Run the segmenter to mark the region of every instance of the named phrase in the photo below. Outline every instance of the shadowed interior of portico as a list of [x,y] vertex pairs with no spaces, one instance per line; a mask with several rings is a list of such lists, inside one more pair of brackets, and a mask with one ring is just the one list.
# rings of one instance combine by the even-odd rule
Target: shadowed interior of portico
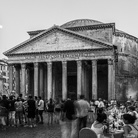
[[[92,61],[90,60],[83,60],[81,64],[82,68],[81,77],[81,84],[80,86],[76,86],[78,85],[77,80],[77,68],[78,65],[76,61],[67,61],[66,72],[67,70],[67,77],[66,82],[65,82],[61,82],[64,81],[62,61],[54,62],[52,64],[52,81],[51,85],[52,85],[51,97],[54,99],[58,98],[63,99],[63,97],[64,91],[61,89],[64,89],[62,85],[65,83],[66,89],[67,89],[67,93],[66,97],[70,95],[75,98],[75,99],[79,97],[78,93],[77,92],[78,87],[82,88],[81,89],[81,94],[84,94],[86,99],[90,100],[94,98],[92,92],[92,81],[96,81],[96,80],[91,79],[93,78],[92,69]],[[43,62],[38,64],[38,80],[35,78],[34,77],[35,68],[33,63],[28,63],[26,67],[26,80],[25,78],[26,86],[26,91],[25,95],[31,95],[35,96],[35,92],[34,94],[35,81],[38,81],[36,84],[38,84],[38,97],[39,95],[42,96],[45,100],[47,99],[48,87],[48,81],[49,81],[47,69],[48,64]],[[98,60],[97,62],[97,98],[109,99],[108,98],[108,64],[107,60]],[[21,66],[17,66],[20,71],[20,78],[21,80],[21,74],[22,74],[21,70]],[[21,83],[20,79],[16,87],[20,87],[21,87]],[[20,88],[18,88],[18,89],[17,93],[21,93],[20,90]]]

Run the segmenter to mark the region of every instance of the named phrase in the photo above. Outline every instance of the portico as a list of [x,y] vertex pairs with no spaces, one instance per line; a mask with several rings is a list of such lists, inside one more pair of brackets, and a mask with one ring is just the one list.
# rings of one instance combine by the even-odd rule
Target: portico
[[[42,32],[36,36],[30,37],[30,39],[11,49],[4,54],[8,56],[10,65],[16,67],[16,91],[23,94],[23,96],[28,95],[41,96],[45,99],[56,98],[66,99],[68,95],[73,95],[76,99],[83,93],[88,100],[93,99],[101,98],[111,100],[109,99],[115,98],[115,72],[114,55],[114,51],[113,47],[111,43],[98,40],[91,38],[85,36],[58,26],[55,26],[51,28]],[[12,77],[12,73],[10,76]]]

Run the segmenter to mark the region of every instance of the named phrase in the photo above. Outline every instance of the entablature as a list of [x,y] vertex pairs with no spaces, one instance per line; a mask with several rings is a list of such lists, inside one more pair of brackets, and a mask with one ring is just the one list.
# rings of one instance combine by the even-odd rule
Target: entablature
[[114,57],[113,49],[105,49],[101,50],[88,50],[82,51],[84,50],[72,51],[68,51],[60,52],[62,51],[56,52],[39,53],[16,55],[9,56],[8,64],[9,62],[9,64],[20,63],[25,63],[42,62],[47,62],[52,61],[50,62],[59,61],[66,61],[81,60],[85,60],[102,59],[109,59],[109,58],[113,59]]

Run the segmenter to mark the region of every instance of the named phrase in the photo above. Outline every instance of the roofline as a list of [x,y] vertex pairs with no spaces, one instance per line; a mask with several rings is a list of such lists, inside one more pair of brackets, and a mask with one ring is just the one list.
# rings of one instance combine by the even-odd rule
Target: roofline
[[19,49],[18,48],[27,44],[31,42],[44,35],[50,32],[50,31],[54,31],[52,30],[57,29],[64,32],[74,35],[78,37],[80,37],[84,39],[88,39],[86,40],[101,44],[105,46],[112,47],[112,44],[105,42],[92,38],[86,36],[81,34],[79,34],[75,32],[62,28],[58,26],[55,26],[54,24],[54,26],[46,30],[31,38],[16,46],[3,53],[3,54],[7,56],[7,55],[11,55],[7,53],[14,51],[13,50]]

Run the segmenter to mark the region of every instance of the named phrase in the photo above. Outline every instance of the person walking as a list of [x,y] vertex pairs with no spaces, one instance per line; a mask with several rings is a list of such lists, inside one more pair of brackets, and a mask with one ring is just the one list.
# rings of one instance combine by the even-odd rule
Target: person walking
[[43,118],[44,104],[44,100],[42,100],[41,96],[37,97],[39,98],[38,107],[38,113],[40,117],[40,122],[38,123],[43,124]]
[[64,104],[63,110],[63,114],[64,118],[62,118],[61,127],[62,138],[73,138],[77,137],[78,133],[77,132],[77,121],[75,107],[75,103],[72,98],[71,96],[69,97],[68,97]]
[[80,130],[85,127],[86,127],[87,123],[87,119],[88,113],[90,109],[90,105],[84,98],[86,97],[84,95],[80,95],[80,99],[77,101],[78,105],[78,122],[79,130]]

